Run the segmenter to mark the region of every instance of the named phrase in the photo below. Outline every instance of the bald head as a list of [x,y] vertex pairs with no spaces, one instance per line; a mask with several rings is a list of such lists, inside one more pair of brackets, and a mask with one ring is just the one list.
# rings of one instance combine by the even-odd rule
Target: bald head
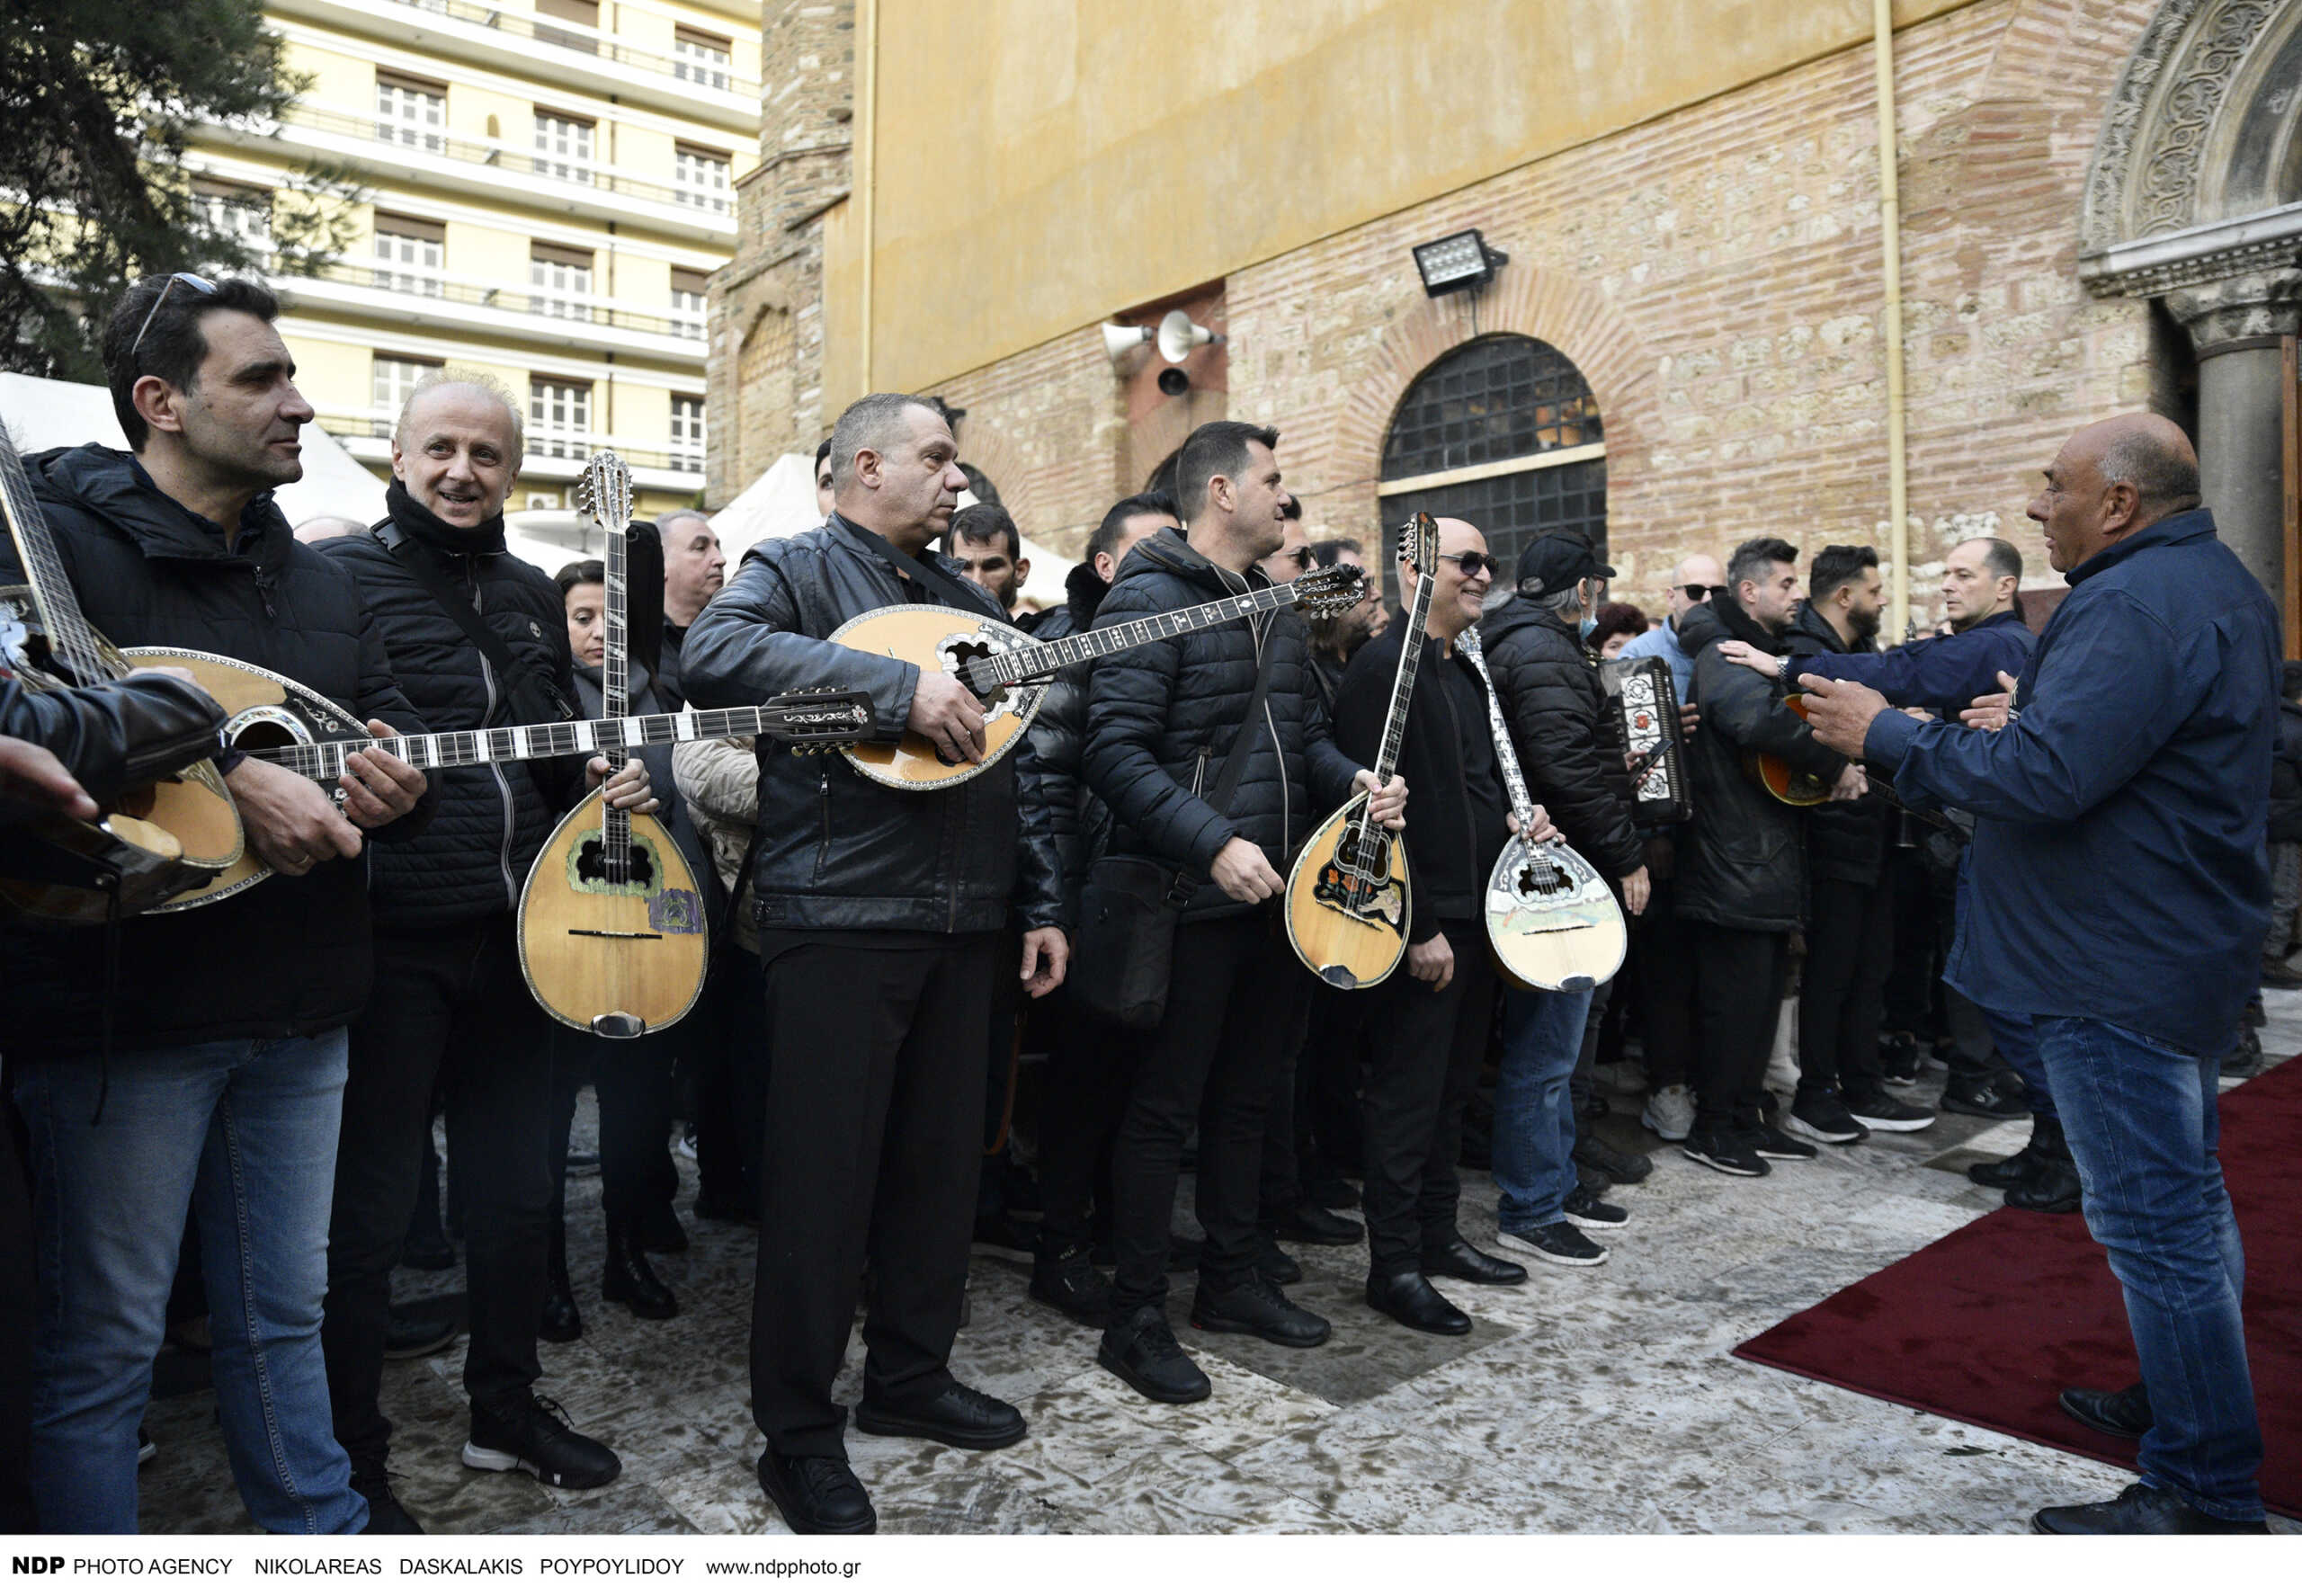
[[1699,585],[1706,590],[1726,585],[1726,572],[1715,557],[1702,553],[1683,557],[1673,568],[1670,576],[1671,588],[1668,597],[1670,615],[1674,621],[1704,598],[1689,596],[1687,588]]
[[2096,422],[2074,432],[2045,471],[2046,485],[2025,512],[2042,527],[2052,568],[2066,573],[2124,538],[2200,503],[2198,459],[2189,439],[2173,422],[2154,414],[2137,413]]
[[293,535],[297,542],[316,543],[338,537],[358,535],[367,531],[367,524],[346,517],[322,515],[308,519],[294,527]]

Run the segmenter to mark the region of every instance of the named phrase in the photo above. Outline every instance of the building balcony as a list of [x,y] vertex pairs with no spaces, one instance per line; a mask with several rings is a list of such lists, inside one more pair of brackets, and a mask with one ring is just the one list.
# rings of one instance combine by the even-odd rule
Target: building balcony
[[585,90],[648,109],[755,136],[760,123],[761,84],[711,63],[638,49],[609,33],[568,22],[504,11],[467,0],[269,0],[271,12],[353,32],[384,36],[398,45],[450,58],[469,61],[494,72],[536,76],[551,84]]
[[[702,449],[674,450],[609,436],[548,433],[531,428],[513,503],[523,504],[525,489],[547,490],[578,479],[591,453],[612,448],[630,469],[636,489],[692,495],[705,486]],[[316,417],[317,424],[364,464],[388,468],[390,460],[390,434],[397,415],[391,411],[371,410],[363,414],[322,414]]]
[[525,207],[564,210],[590,219],[619,223],[710,245],[731,247],[737,231],[731,194],[639,179],[602,163],[538,153],[499,141],[468,139],[389,121],[370,111],[366,114],[299,103],[272,124],[208,123],[207,138],[236,148],[263,150],[287,145],[349,164],[361,172]]
[[290,306],[483,335],[490,341],[504,339],[640,355],[701,369],[706,352],[702,315],[636,309],[618,301],[551,290],[496,284],[463,277],[354,260],[332,263],[314,274],[270,279],[272,285]]

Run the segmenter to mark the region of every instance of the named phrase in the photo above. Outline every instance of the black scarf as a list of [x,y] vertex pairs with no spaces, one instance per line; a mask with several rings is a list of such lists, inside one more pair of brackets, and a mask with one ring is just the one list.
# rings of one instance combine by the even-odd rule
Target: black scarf
[[446,522],[415,499],[396,476],[388,486],[386,497],[388,519],[400,531],[429,547],[448,553],[465,555],[498,554],[505,552],[504,519],[500,512],[472,527],[463,527]]

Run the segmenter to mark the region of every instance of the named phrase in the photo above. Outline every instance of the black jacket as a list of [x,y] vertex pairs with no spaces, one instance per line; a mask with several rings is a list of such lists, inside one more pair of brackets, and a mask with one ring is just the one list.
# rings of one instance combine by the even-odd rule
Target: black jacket
[[[1230,621],[1107,655],[1094,662],[1089,682],[1083,769],[1087,781],[1116,817],[1111,851],[1158,859],[1203,878],[1186,916],[1249,912],[1204,878],[1217,854],[1235,836],[1262,846],[1273,868],[1284,875],[1300,838],[1347,798],[1358,767],[1336,748],[1313,682],[1305,624],[1292,610],[1278,610],[1263,619]],[[1100,628],[1271,585],[1259,568],[1240,576],[1215,566],[1173,530],[1163,530],[1131,548],[1095,618]],[[1275,650],[1263,724],[1243,731],[1253,738],[1227,813],[1219,813],[1202,797],[1242,728],[1257,672],[1260,646]]]
[[[584,789],[582,760],[568,759],[466,766],[433,772],[441,798],[438,816],[421,839],[377,850],[373,897],[378,925],[397,932],[452,924],[515,910],[529,869],[552,826]],[[434,731],[522,724],[522,713],[478,647],[377,534],[331,539],[317,547],[355,579],[383,629],[402,690]],[[501,531],[475,540],[477,553],[428,543],[466,599],[505,644],[516,666],[575,702],[574,670],[561,596],[552,577],[504,549]]]
[[[1890,821],[1889,806],[1882,794],[1871,793],[1851,803],[1827,803],[1805,810],[1808,866],[1814,878],[1836,880],[1863,886],[1876,886],[1880,877]],[[1784,651],[1797,656],[1838,655],[1857,657],[1875,654],[1873,646],[1849,647],[1830,622],[1806,604],[1796,616],[1782,638]]]
[[[268,495],[251,503],[233,539],[160,492],[129,454],[93,445],[33,456],[27,468],[82,608],[93,626],[120,647],[174,646],[207,651],[275,672],[404,734],[430,730],[399,690],[382,632],[353,583],[331,562],[298,543]],[[361,857],[323,863],[301,878],[275,877],[217,905],[135,919],[121,928],[112,1040],[122,1050],[212,1040],[314,1035],[345,1024],[365,1006],[371,977],[369,864],[386,839],[418,833],[436,807],[436,783],[410,815],[373,834]],[[107,989],[103,932],[18,923],[1,929],[0,1034],[10,1045],[74,1053],[97,1050]],[[13,547],[0,552],[0,582],[20,581]]]
[[1745,752],[1772,753],[1822,780],[1835,780],[1848,762],[1816,741],[1808,726],[1782,702],[1782,687],[1756,673],[1722,658],[1716,645],[1733,638],[1779,656],[1785,644],[1751,619],[1729,593],[1721,593],[1682,616],[1678,631],[1682,646],[1695,656],[1694,697],[1701,710],[1700,727],[1687,753],[1695,815],[1682,831],[1677,866],[1679,916],[1735,929],[1785,932],[1800,927],[1807,911],[1802,817],[1799,809],[1773,798],[1743,767]]
[[[156,780],[215,752],[225,716],[219,706],[201,689],[173,678],[155,675],[130,682],[44,691],[27,689],[0,660],[0,736],[32,744],[52,753],[101,807],[111,808],[124,793]],[[20,823],[29,811],[0,795],[0,826]]]
[[1510,720],[1515,746],[1532,800],[1543,806],[1569,843],[1603,875],[1619,881],[1639,869],[1645,860],[1631,807],[1633,792],[1624,761],[1617,716],[1609,706],[1597,673],[1575,627],[1555,612],[1515,595],[1479,623],[1480,640]]
[[[1079,900],[1088,866],[1108,849],[1112,821],[1108,808],[1082,779],[1081,767],[1088,679],[1095,663],[1091,660],[1067,666],[1048,684],[1029,734],[1039,771],[1047,821],[1057,849],[1066,924],[1078,924]],[[1040,642],[1052,642],[1092,627],[1097,610],[1111,586],[1097,575],[1092,561],[1081,561],[1066,575],[1067,603],[1045,611],[1034,638]]]
[[[1037,772],[1027,737],[1009,757],[961,784],[927,792],[904,792],[862,777],[844,757],[797,760],[763,739],[760,747],[760,826],[754,878],[755,914],[761,926],[828,931],[900,931],[959,934],[999,930],[1013,912],[1027,929],[1064,923],[1055,839],[1045,825],[1024,826],[1021,814],[1039,805]],[[756,704],[781,691],[830,686],[866,691],[873,700],[878,738],[894,741],[907,723],[919,669],[823,640],[848,620],[891,604],[934,602],[909,587],[893,564],[835,517],[816,531],[758,544],[686,633],[681,661],[690,701],[704,709]],[[922,557],[976,596],[952,563],[931,552]],[[983,594],[980,613],[1004,620],[995,602]]]
[[[1450,656],[1436,639],[1425,638],[1402,733],[1396,770],[1414,799],[1413,820],[1403,834],[1410,865],[1410,942],[1425,942],[1441,930],[1439,921],[1476,919],[1482,912],[1486,885],[1508,835],[1502,777],[1492,757],[1492,733],[1483,709],[1476,718],[1459,710],[1459,698],[1441,679],[1449,673],[1467,680],[1482,704],[1485,691],[1470,661],[1459,651]],[[1335,704],[1334,743],[1361,768],[1373,768],[1379,754],[1407,625],[1400,615],[1382,636],[1360,647],[1344,673]],[[1466,761],[1484,748],[1497,808],[1477,813],[1466,774]]]

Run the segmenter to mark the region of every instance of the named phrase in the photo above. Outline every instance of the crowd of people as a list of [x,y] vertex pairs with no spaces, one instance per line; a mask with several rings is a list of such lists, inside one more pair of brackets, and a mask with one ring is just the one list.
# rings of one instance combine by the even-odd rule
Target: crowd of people
[[[829,685],[869,695],[874,742],[922,739],[961,778],[920,791],[744,738],[419,771],[379,747],[351,756],[338,790],[217,743],[223,711],[180,671],[6,688],[0,834],[17,845],[210,751],[270,880],[213,906],[89,926],[9,918],[0,1036],[19,1132],[0,1139],[6,1527],[133,1532],[140,1419],[182,1268],[197,1253],[223,1438],[249,1514],[268,1531],[418,1532],[392,1490],[385,1360],[448,1345],[459,1327],[393,1312],[393,1268],[442,1251],[436,1114],[468,1277],[466,1465],[581,1491],[615,1479],[620,1460],[541,1391],[537,1344],[584,1333],[562,1205],[577,1087],[595,1088],[605,1241],[597,1296],[646,1320],[682,1311],[647,1257],[686,1245],[670,1143],[691,1125],[699,1219],[758,1227],[749,1358],[760,1486],[795,1530],[868,1532],[877,1518],[845,1455],[844,1426],[981,1450],[1022,1439],[1022,1413],[950,1373],[975,1253],[1028,1258],[1031,1297],[1101,1333],[1096,1360],[1144,1400],[1191,1404],[1212,1390],[1165,1306],[1171,1277],[1192,1276],[1192,1328],[1316,1348],[1333,1327],[1288,1296],[1302,1247],[1366,1244],[1366,1303],[1411,1333],[1467,1334],[1447,1282],[1514,1286],[1534,1267],[1603,1266],[1652,1161],[1600,1131],[1614,1102],[1708,1172],[1749,1179],[1947,1114],[2032,1120],[2025,1149],[1971,1172],[2022,1208],[2084,1211],[2126,1288],[2144,1385],[2064,1395],[2087,1423],[2143,1437],[2143,1481],[2116,1502],[2043,1511],[2041,1529],[2258,1529],[2260,1448],[2237,1312],[2243,1262],[2214,1154],[2215,1082],[2260,981],[2285,985],[2293,922],[2302,840],[2302,773],[2280,762],[2276,612],[2213,534],[2188,441],[2163,420],[2123,416],[2074,437],[2030,509],[2071,591],[2040,638],[2023,620],[2020,553],[1977,537],[1946,557],[1941,633],[1882,649],[1876,552],[1758,536],[1677,562],[1662,618],[1610,601],[1604,555],[1574,536],[1537,536],[1504,570],[1479,526],[1440,518],[1434,558],[1409,559],[1387,539],[1309,539],[1270,426],[1211,422],[1093,528],[1057,608],[1021,611],[1024,542],[1004,508],[973,504],[941,408],[906,394],[855,402],[816,452],[820,527],[756,547],[730,576],[707,517],[682,511],[629,534],[645,645],[628,666],[631,714],[740,707]],[[602,713],[609,593],[598,559],[546,574],[505,551],[503,512],[524,452],[520,407],[486,377],[451,372],[412,392],[396,424],[386,520],[290,529],[270,491],[296,478],[304,404],[265,290],[178,275],[144,281],[113,311],[102,352],[128,448],[50,450],[25,468],[86,620],[119,645],[204,649],[284,675],[352,711],[377,737],[566,721]],[[558,1026],[524,989],[514,915],[546,834],[593,792],[666,825],[709,898],[710,973],[687,1019],[634,1039]],[[1282,606],[1082,658],[1025,687],[1029,734],[995,758],[986,700],[952,675],[828,640],[883,606],[935,604],[1050,642],[1262,590],[1346,562],[1372,578],[1363,601],[1310,619]],[[1595,990],[1522,990],[1487,957],[1486,884],[1515,827],[1506,755],[1525,773],[1529,840],[1562,839],[1611,885],[1631,933],[1622,972]],[[1311,827],[1354,796],[1405,851],[1413,881],[1397,974],[1359,992],[1316,980],[1280,923],[1287,873]],[[1646,817],[1604,659],[1668,664],[1687,817]],[[1493,1170],[1495,1250],[1465,1238],[1463,1164]],[[1411,611],[1425,629],[1399,746],[1384,748]],[[831,1395],[861,1307],[863,1395],[852,1416]],[[1950,1068],[1938,1104],[1909,1099],[1924,1052]],[[1200,1236],[1173,1224],[1186,1170]]]

